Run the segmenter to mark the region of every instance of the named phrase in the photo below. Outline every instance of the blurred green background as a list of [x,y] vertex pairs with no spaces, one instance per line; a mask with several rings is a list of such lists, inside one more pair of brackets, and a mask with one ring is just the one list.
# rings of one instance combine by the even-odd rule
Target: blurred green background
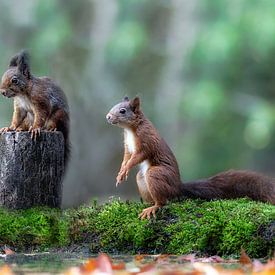
[[[138,197],[133,170],[129,181],[115,189],[115,178],[120,166],[123,150],[121,129],[108,125],[104,118],[109,109],[125,95],[141,97],[144,111],[173,149],[179,162],[183,181],[209,176],[217,172],[231,168],[252,169],[274,176],[275,158],[275,107],[275,6],[274,0],[89,0],[0,0],[0,73],[4,73],[12,56],[23,47],[31,52],[32,71],[34,75],[49,75],[61,85],[68,97],[71,111],[72,158],[64,184],[64,207],[86,202],[95,197],[104,200],[113,195],[131,199]],[[9,125],[13,109],[11,100],[0,97],[0,127]]]

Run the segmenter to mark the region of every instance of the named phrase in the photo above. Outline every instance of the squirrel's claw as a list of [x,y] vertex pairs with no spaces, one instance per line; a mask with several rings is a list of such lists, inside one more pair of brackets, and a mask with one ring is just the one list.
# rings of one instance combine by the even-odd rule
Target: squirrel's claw
[[156,210],[160,207],[156,205],[154,205],[154,206],[143,209],[143,210],[139,215],[138,217],[141,219],[143,219],[147,218],[149,221],[151,217],[151,213],[152,215],[156,220]]
[[123,169],[123,170],[119,172],[117,177],[116,180],[116,187],[121,183],[124,181],[126,181],[128,177],[129,171],[125,169]]
[[31,140],[32,138],[35,142],[37,138],[38,137],[39,137],[41,133],[41,129],[40,127],[36,128],[32,128],[34,127],[32,125],[29,129],[29,131],[31,134]]
[[14,131],[16,129],[11,126],[8,127],[4,127],[0,129],[0,134],[3,134],[10,131]]

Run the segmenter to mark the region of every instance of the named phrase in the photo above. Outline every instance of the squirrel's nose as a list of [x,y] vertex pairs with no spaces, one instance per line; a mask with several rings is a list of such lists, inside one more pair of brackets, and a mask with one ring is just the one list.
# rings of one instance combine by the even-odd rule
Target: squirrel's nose
[[106,116],[106,119],[109,121],[112,117],[112,116],[109,112]]
[[0,89],[0,93],[4,95],[5,97],[6,95],[6,90],[2,89]]

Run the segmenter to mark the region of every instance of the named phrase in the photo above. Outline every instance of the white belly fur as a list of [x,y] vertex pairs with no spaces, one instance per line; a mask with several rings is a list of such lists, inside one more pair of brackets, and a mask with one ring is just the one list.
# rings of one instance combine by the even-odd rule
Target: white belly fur
[[147,171],[150,167],[150,164],[148,160],[143,161],[140,165],[140,170],[143,176],[145,177]]
[[129,129],[125,129],[125,142],[127,146],[128,150],[130,153],[134,153],[136,149],[135,138],[133,131],[132,131]]
[[28,98],[24,96],[17,96],[15,99],[18,106],[23,109],[27,111],[28,112],[32,112],[32,104]]
[[[129,129],[125,129],[125,142],[127,146],[128,150],[131,154],[135,152],[136,148],[134,132]],[[147,170],[150,168],[150,164],[148,160],[146,160],[139,164],[140,168],[140,170],[143,176],[145,177]]]
[[140,169],[137,177],[137,181],[139,192],[144,201],[147,202],[152,203],[153,201],[153,200],[148,189],[147,175],[146,174],[149,168],[150,168],[150,164],[148,160],[145,160],[139,165]]

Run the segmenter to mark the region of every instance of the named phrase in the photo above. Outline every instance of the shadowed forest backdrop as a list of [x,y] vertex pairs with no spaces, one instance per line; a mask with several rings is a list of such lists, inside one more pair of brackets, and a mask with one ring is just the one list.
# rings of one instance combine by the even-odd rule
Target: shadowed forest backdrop
[[[0,75],[6,70],[11,57],[22,48],[30,50],[33,75],[50,75],[61,85],[68,97],[71,111],[71,127],[72,157],[64,184],[63,207],[86,202],[95,197],[103,200],[113,195],[132,199],[138,196],[133,171],[129,180],[115,189],[115,178],[120,166],[123,150],[121,129],[108,125],[104,118],[109,109],[125,95],[141,97],[144,111],[173,149],[178,160],[183,179],[188,180],[209,176],[217,172],[231,168],[256,170],[274,176],[275,158],[275,6],[272,0],[79,0],[0,0]],[[0,96],[0,127],[9,125],[13,111],[12,100]]]

